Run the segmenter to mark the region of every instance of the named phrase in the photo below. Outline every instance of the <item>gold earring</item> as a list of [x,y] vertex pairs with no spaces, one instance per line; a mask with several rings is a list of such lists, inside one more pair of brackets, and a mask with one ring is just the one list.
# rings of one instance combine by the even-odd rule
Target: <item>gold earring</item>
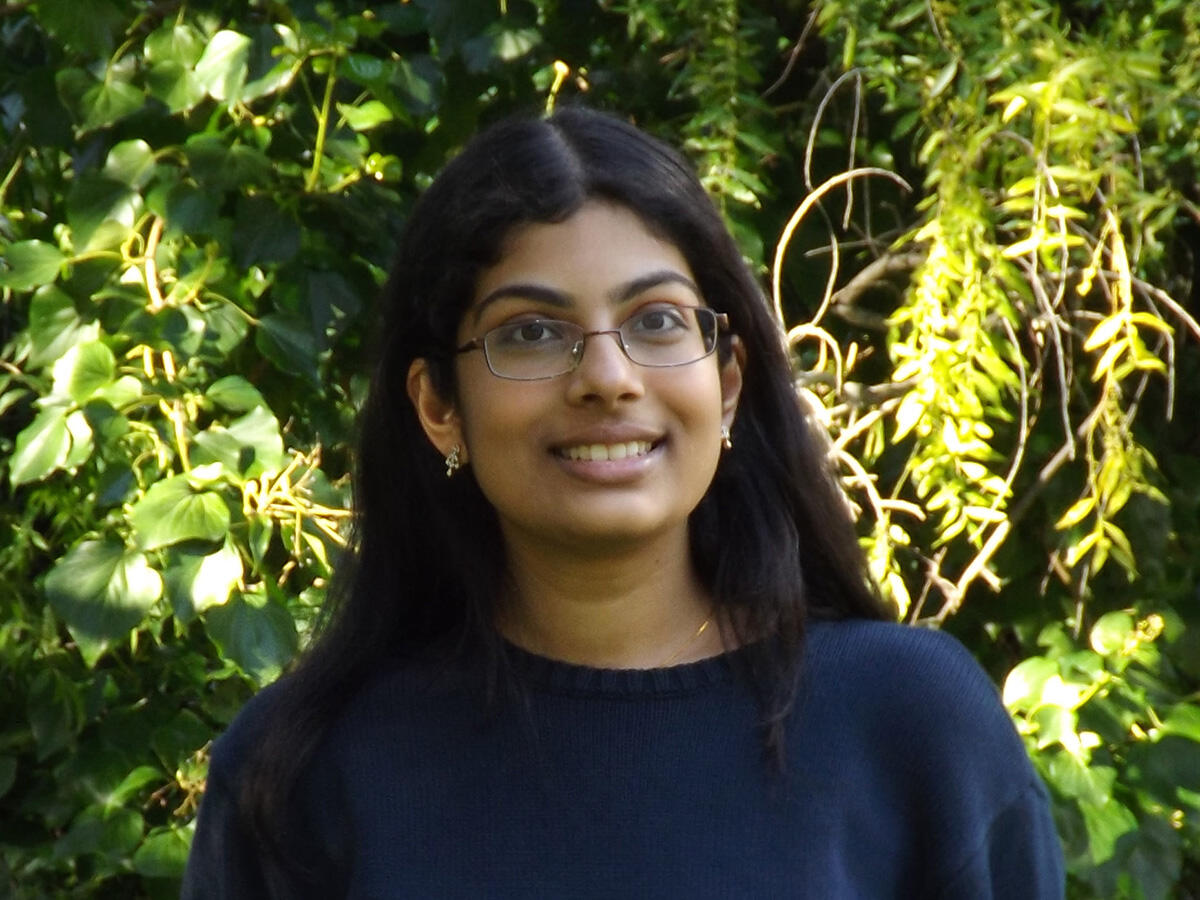
[[723,448],[727,450],[732,449],[733,444],[732,442],[730,428],[726,425],[721,426],[721,440]]
[[457,470],[462,467],[463,463],[461,457],[461,449],[459,445],[455,444],[445,458],[446,476],[448,478],[452,477]]

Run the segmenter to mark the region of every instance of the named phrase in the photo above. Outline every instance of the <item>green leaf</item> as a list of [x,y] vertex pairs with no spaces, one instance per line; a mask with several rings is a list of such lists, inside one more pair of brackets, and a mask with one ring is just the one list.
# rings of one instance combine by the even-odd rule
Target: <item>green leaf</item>
[[145,77],[149,94],[164,103],[173,114],[187,111],[202,101],[206,95],[204,88],[200,85],[193,70],[180,62],[173,60],[168,60],[152,65]]
[[953,80],[958,70],[958,60],[953,60],[943,67],[932,83],[930,88],[929,99],[934,99],[941,95]]
[[377,100],[371,100],[357,106],[339,103],[336,108],[345,119],[350,128],[356,131],[367,131],[393,119],[393,115],[390,109],[383,103]]
[[[118,246],[127,236],[142,208],[142,197],[122,182],[100,175],[87,175],[79,178],[72,186],[67,197],[67,219],[78,252]],[[108,223],[115,223],[116,227],[102,227]]]
[[84,131],[91,131],[111,124],[141,109],[146,99],[145,92],[136,85],[111,77],[90,87],[83,95],[82,102],[87,112],[81,124]]
[[66,423],[67,410],[61,407],[47,407],[40,411],[32,423],[18,434],[12,456],[9,462],[9,477],[12,487],[41,479],[64,466],[71,449],[71,438]]
[[141,789],[150,784],[167,780],[164,773],[156,767],[145,765],[141,765],[130,771],[110,793],[101,799],[105,806],[110,809],[122,806]]
[[97,339],[100,327],[95,322],[84,324],[80,318],[71,297],[54,285],[44,285],[35,292],[30,304],[28,333],[31,341],[31,349],[28,362],[31,368],[38,368],[58,359],[74,345]]
[[134,871],[145,877],[178,879],[182,877],[188,856],[190,845],[189,837],[182,829],[168,827],[151,831],[133,856]]
[[142,554],[130,551],[122,544],[111,540],[81,542],[57,562],[45,579],[44,589],[51,608],[66,625],[77,642],[86,662],[92,666],[110,642],[121,639],[141,623],[161,595],[162,582],[158,573],[151,568]]
[[276,678],[294,654],[297,643],[294,621],[286,609],[270,600],[260,591],[237,595],[226,604],[210,608],[205,615],[209,633],[224,655],[261,684]]
[[266,403],[258,389],[241,376],[231,375],[219,379],[208,387],[204,394],[208,399],[227,410],[234,412],[246,412],[260,406],[265,407]]
[[140,138],[119,143],[110,150],[103,171],[105,176],[115,181],[122,183],[135,190],[141,189],[154,174],[156,163],[154,154],[148,143]]
[[1058,791],[1068,798],[1074,798],[1098,806],[1111,802],[1113,788],[1116,778],[1116,770],[1106,766],[1089,766],[1073,754],[1066,752],[1057,752],[1051,757],[1048,768],[1048,777]]
[[295,257],[300,248],[300,229],[294,219],[284,213],[274,201],[264,196],[253,196],[239,200],[234,228],[235,257],[241,267],[246,268],[257,263],[287,262]]
[[93,451],[93,431],[83,410],[75,410],[67,416],[65,423],[71,440],[71,448],[62,466],[69,470],[74,469],[83,464],[90,458]]
[[92,401],[102,401],[115,409],[120,409],[138,400],[143,394],[143,386],[141,381],[130,375],[123,375],[111,383],[103,386],[94,392],[92,396]]
[[1076,732],[1077,722],[1076,714],[1071,709],[1056,705],[1044,705],[1035,711],[1032,718],[1037,728],[1037,748],[1043,749],[1057,743],[1067,749],[1073,749],[1079,742]]
[[198,62],[205,48],[204,39],[194,27],[176,20],[167,22],[147,36],[144,47],[144,57],[147,62],[155,64],[170,61],[190,68]]
[[1200,742],[1200,707],[1190,703],[1182,702],[1173,707],[1165,720],[1161,729],[1163,733],[1177,736]]
[[317,367],[317,349],[311,330],[300,320],[276,314],[269,314],[261,318],[255,333],[255,342],[258,349],[282,371],[304,377],[314,386],[320,385],[320,377]]
[[255,478],[267,472],[278,472],[287,461],[278,423],[274,416],[261,405],[230,423],[228,429],[217,422],[195,437],[195,444],[205,452],[197,455],[197,462],[211,461],[220,462],[231,476],[243,478]]
[[1076,501],[1062,516],[1055,524],[1055,530],[1062,530],[1070,527],[1080,522],[1096,508],[1096,498],[1092,495],[1087,495]]
[[37,7],[37,18],[50,34],[73,51],[91,56],[105,57],[112,53],[114,36],[120,34],[126,24],[126,16],[109,0],[89,0],[86,10],[86,15],[82,15],[77,0],[39,0]]
[[82,405],[92,398],[95,393],[113,382],[116,374],[116,364],[115,357],[106,345],[99,341],[91,341],[71,348],[52,368],[53,382],[52,396],[71,399],[77,404]]
[[1113,857],[1116,843],[1119,838],[1137,828],[1137,820],[1131,811],[1119,802],[1110,801],[1101,806],[1086,802],[1080,802],[1079,807],[1083,816],[1089,842],[1089,849],[1092,861],[1098,865]]
[[155,729],[151,739],[151,746],[156,756],[167,771],[174,772],[181,766],[183,762],[200,750],[212,739],[212,728],[189,709],[181,709],[162,725]]
[[89,854],[98,854],[116,861],[125,858],[141,841],[144,825],[141,814],[134,810],[123,807],[110,809],[98,804],[87,807],[76,817],[67,833],[54,844],[54,855],[59,858],[70,859]]
[[196,85],[218,101],[236,101],[241,99],[241,92],[247,77],[249,52],[253,41],[247,36],[231,30],[222,30],[213,35],[195,66]]
[[1011,670],[1005,680],[1003,691],[1003,704],[1011,710],[1027,709],[1037,705],[1040,701],[1043,687],[1047,680],[1058,673],[1058,667],[1055,662],[1044,657],[1032,657],[1023,661]]
[[56,280],[61,266],[67,258],[56,246],[37,240],[28,240],[14,243],[4,248],[3,259],[7,266],[7,271],[0,271],[0,286],[23,291],[49,284]]
[[211,491],[194,491],[185,475],[176,475],[152,485],[145,495],[130,511],[129,518],[141,549],[151,550],[189,540],[217,541],[226,537],[230,523],[230,511],[221,496]]
[[182,183],[173,186],[167,193],[165,215],[167,224],[166,233],[175,236],[203,234],[210,234],[218,221],[218,205],[219,197],[192,184]]
[[1130,614],[1122,611],[1115,611],[1102,616],[1091,629],[1089,640],[1092,649],[1102,655],[1106,656],[1122,652],[1133,633],[1135,628],[1134,619]]
[[83,726],[83,714],[78,688],[63,673],[53,668],[44,668],[32,679],[26,699],[27,716],[33,738],[37,746],[37,758],[39,762],[68,746]]
[[209,554],[193,552],[189,548],[171,556],[164,574],[168,600],[177,619],[185,624],[210,607],[226,603],[243,576],[243,566],[239,552],[228,542],[217,551]]

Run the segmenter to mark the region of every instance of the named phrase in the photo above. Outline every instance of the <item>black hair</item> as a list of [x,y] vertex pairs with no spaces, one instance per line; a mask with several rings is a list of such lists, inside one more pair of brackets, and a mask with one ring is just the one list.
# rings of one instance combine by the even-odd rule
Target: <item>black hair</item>
[[276,714],[254,752],[240,803],[264,849],[275,845],[286,802],[323,732],[355,688],[391,659],[418,657],[475,662],[482,692],[505,680],[505,645],[492,623],[498,588],[505,580],[505,560],[496,514],[470,475],[445,478],[443,461],[423,432],[405,388],[414,359],[428,359],[434,385],[447,399],[454,396],[453,350],[460,318],[472,300],[479,272],[499,261],[504,238],[519,224],[561,222],[593,198],[622,205],[683,252],[707,305],[725,314],[746,351],[742,390],[732,436],[710,488],[689,521],[693,565],[745,650],[739,656],[760,700],[765,747],[779,751],[784,719],[793,701],[805,623],[809,618],[884,617],[887,612],[870,583],[847,504],[831,475],[823,441],[800,407],[779,325],[711,200],[684,159],[669,147],[619,118],[580,108],[564,108],[547,118],[521,117],[504,120],[476,136],[440,174],[412,209],[383,295],[380,352],[360,423],[352,547],[331,585],[327,624],[279,687]]

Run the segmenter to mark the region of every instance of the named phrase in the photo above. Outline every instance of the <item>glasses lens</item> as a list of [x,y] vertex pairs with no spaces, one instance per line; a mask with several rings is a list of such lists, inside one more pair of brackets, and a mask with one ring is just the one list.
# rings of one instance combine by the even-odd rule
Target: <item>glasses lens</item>
[[488,332],[484,337],[483,344],[489,368],[500,377],[522,380],[534,380],[553,377],[568,371],[573,367],[575,350],[583,335],[582,329],[570,323],[553,320],[538,319],[503,325]]
[[657,305],[641,309],[621,325],[620,332],[628,356],[636,363],[647,366],[676,366],[696,361],[712,353],[716,345],[717,333],[717,320],[714,311],[701,307],[681,307],[673,305]]

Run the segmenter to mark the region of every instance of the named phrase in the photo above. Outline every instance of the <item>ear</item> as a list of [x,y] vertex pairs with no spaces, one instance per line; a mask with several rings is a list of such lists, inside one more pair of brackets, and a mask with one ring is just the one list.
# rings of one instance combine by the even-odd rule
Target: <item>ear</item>
[[430,441],[442,456],[448,455],[453,447],[458,446],[462,462],[466,462],[466,448],[459,415],[453,403],[442,396],[435,387],[427,359],[417,358],[410,367],[406,384],[408,396],[414,407],[422,427]]
[[736,412],[743,384],[743,373],[746,361],[745,346],[735,334],[732,339],[731,352],[722,365],[720,373],[722,398],[722,424],[731,429]]

